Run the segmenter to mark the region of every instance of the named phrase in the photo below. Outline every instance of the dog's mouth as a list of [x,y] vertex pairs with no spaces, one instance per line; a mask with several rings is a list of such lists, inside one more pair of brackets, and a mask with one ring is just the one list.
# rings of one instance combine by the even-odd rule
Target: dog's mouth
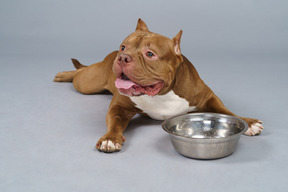
[[119,92],[122,94],[130,96],[138,96],[143,95],[145,94],[150,96],[154,96],[158,94],[162,88],[164,84],[162,81],[157,81],[154,83],[150,85],[143,86],[136,83],[131,80],[130,79],[126,74],[122,72],[122,74],[116,79],[115,84],[116,88],[118,88]]

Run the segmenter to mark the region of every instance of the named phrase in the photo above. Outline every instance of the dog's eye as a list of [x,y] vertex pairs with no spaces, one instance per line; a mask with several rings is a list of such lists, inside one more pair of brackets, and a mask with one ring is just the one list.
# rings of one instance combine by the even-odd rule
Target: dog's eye
[[152,52],[148,51],[147,54],[148,57],[153,57],[154,55]]
[[125,50],[125,46],[123,44],[121,47],[122,52],[123,51]]

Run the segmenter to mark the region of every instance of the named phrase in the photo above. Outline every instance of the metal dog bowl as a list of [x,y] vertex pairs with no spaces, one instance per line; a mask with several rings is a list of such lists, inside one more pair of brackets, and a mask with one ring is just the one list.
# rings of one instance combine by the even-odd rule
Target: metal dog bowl
[[172,143],[177,152],[184,156],[192,158],[201,159],[212,159],[221,158],[229,155],[233,153],[236,148],[241,135],[243,133],[249,128],[246,122],[236,117],[228,115],[213,113],[192,113],[189,114],[178,116],[165,120],[162,124],[163,129],[170,134]]

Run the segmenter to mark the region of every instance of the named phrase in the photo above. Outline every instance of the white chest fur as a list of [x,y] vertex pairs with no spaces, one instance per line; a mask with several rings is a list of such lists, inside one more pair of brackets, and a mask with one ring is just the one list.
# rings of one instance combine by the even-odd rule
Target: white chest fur
[[135,103],[137,108],[141,109],[144,113],[146,113],[152,118],[158,120],[164,120],[171,117],[193,111],[197,110],[195,106],[189,106],[189,102],[183,98],[181,98],[172,91],[170,91],[165,95],[161,95],[151,96],[145,95],[133,97],[130,97],[131,101]]

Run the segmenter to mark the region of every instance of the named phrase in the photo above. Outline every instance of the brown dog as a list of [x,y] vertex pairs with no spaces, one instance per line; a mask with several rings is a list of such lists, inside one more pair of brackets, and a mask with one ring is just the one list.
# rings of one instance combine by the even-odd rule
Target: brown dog
[[[166,37],[155,33],[150,32],[145,23],[139,18],[136,31],[129,35],[120,46],[119,51],[115,51],[109,54],[103,61],[87,67],[81,64],[77,60],[72,59],[74,66],[78,69],[75,71],[59,72],[53,81],[60,82],[73,82],[75,89],[84,94],[92,94],[100,92],[104,90],[109,90],[113,95],[106,118],[107,128],[107,132],[97,143],[96,148],[101,151],[108,152],[112,152],[121,150],[122,144],[125,140],[123,133],[132,117],[137,113],[147,115],[154,119],[163,120],[178,115],[196,111],[199,112],[214,112],[236,116],[225,107],[221,101],[212,91],[200,78],[194,66],[181,54],[180,47],[180,42],[182,30],[172,39]],[[262,122],[256,119],[238,117],[249,123],[249,128],[245,134],[250,136],[259,134],[263,130]]]

